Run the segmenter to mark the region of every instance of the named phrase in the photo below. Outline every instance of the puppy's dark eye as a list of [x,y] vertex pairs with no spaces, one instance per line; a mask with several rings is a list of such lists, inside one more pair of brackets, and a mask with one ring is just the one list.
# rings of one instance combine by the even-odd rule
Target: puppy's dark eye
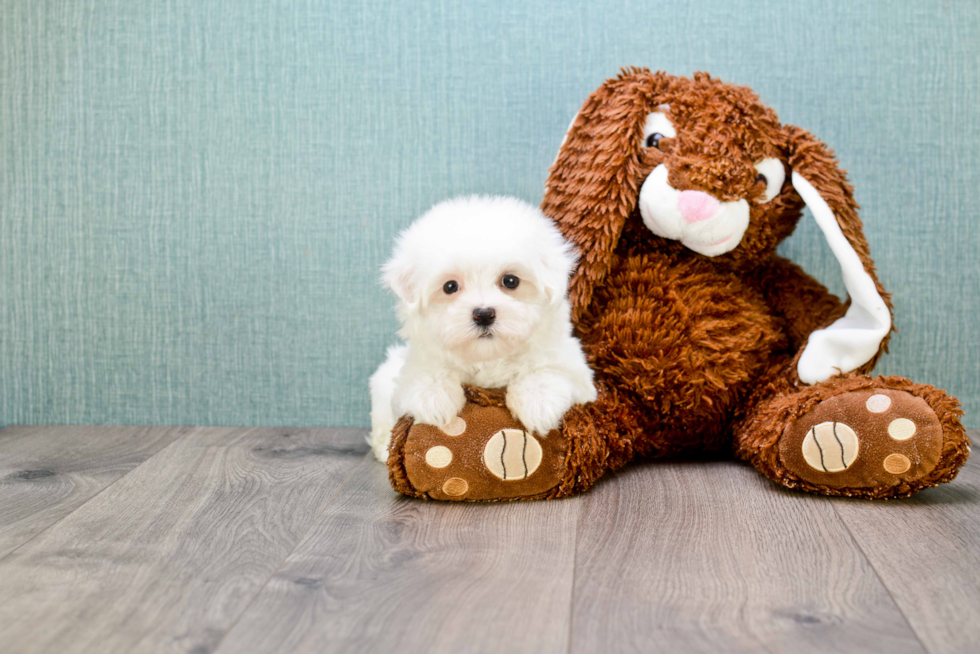
[[444,292],[448,295],[457,292],[459,286],[457,282],[453,280],[450,280],[445,283],[443,287]]
[[768,181],[765,175],[761,173],[759,173],[756,177],[755,181],[760,183],[760,181],[768,185]]
[[660,141],[664,138],[663,134],[656,132],[649,135],[645,140],[645,147],[649,148],[654,147],[659,148]]
[[516,276],[511,274],[507,274],[502,277],[501,282],[504,287],[508,289],[513,289],[517,288],[520,282],[519,278]]

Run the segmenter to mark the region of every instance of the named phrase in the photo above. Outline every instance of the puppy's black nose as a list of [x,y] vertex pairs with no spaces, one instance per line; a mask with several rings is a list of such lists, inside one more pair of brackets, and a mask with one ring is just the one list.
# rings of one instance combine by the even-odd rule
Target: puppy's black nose
[[474,322],[481,327],[488,327],[495,321],[495,310],[492,308],[475,308],[472,314]]

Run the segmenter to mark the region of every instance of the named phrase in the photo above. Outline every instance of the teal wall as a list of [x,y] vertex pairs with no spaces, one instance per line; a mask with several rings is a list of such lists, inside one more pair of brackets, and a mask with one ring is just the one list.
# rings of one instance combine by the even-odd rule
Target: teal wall
[[[944,386],[966,402],[969,426],[980,427],[980,230],[980,4],[974,0],[859,2],[795,1],[623,2],[260,0],[0,0],[0,423],[156,423],[316,425],[365,425],[369,419],[366,379],[395,335],[390,299],[377,286],[377,271],[397,230],[436,201],[458,193],[509,193],[536,203],[566,126],[586,95],[623,65],[646,65],[682,75],[700,69],[755,88],[785,121],[807,127],[835,147],[855,184],[882,281],[894,293],[899,333],[881,370]],[[784,251],[837,289],[836,264],[808,221]]]

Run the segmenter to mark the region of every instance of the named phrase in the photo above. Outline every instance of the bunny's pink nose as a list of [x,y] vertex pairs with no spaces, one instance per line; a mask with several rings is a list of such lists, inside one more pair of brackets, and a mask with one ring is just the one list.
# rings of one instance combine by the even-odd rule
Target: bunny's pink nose
[[720,207],[720,203],[713,197],[706,193],[698,191],[684,191],[679,194],[678,201],[678,208],[682,216],[687,223],[694,223],[708,219],[714,216]]

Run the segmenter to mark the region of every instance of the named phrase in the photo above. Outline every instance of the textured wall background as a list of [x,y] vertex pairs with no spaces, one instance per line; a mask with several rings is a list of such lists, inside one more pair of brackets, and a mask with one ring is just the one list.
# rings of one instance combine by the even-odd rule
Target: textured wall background
[[[969,426],[980,427],[980,272],[977,212],[980,205],[980,4],[974,0],[857,2],[715,0],[688,5],[681,2],[382,1],[304,0],[0,0],[0,423],[367,424],[366,379],[395,333],[390,301],[375,282],[396,231],[433,203],[454,193],[510,193],[536,203],[564,130],[586,95],[623,65],[646,65],[682,75],[700,69],[755,88],[785,121],[807,127],[835,147],[854,183],[882,280],[894,294],[900,332],[880,370],[944,386],[966,402]],[[837,289],[836,264],[812,223],[805,222],[784,251]]]

